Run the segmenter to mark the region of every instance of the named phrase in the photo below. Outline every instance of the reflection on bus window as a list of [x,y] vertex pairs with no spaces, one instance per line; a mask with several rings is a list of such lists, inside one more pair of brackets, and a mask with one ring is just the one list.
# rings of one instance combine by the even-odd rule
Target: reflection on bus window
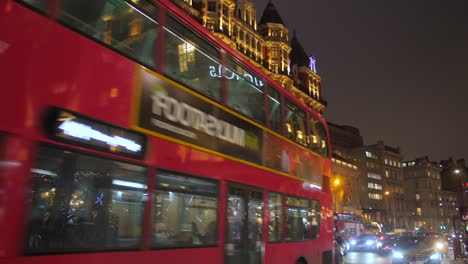
[[164,69],[164,73],[171,78],[219,102],[221,98],[221,87],[222,85],[221,76],[212,76],[212,68],[220,66],[220,52],[173,18],[168,17],[167,26],[165,29],[164,60],[165,58]]
[[263,124],[265,123],[264,94],[263,90],[264,88],[264,82],[258,77],[249,72],[231,59],[228,59],[228,67],[223,69],[223,76],[227,82],[227,88],[228,92],[227,97],[228,106],[235,110],[252,119]]
[[281,194],[273,193],[269,193],[268,207],[269,207],[268,214],[269,212],[268,223],[268,238],[269,242],[282,241],[283,221],[282,201],[283,197]]
[[155,201],[153,212],[153,246],[158,247],[181,247],[201,245],[214,245],[217,241],[217,214],[218,210],[217,193],[217,186],[214,182],[183,176],[169,172],[159,171],[156,178],[156,190],[154,195]]
[[82,32],[95,39],[110,45],[125,54],[152,68],[155,68],[155,58],[157,31],[157,23],[154,18],[156,11],[156,7],[143,1],[138,1],[138,7],[134,6],[123,0],[63,0],[62,7],[60,14],[60,20],[64,23]]
[[276,131],[281,133],[282,126],[281,109],[281,100],[280,93],[274,89],[270,87],[268,87],[268,102],[269,112],[270,128]]
[[285,118],[286,134],[288,138],[294,141],[303,145],[306,145],[306,140],[305,117],[305,112],[296,106],[296,105],[287,100],[285,108]]
[[300,198],[290,197],[286,197],[286,222],[285,239],[291,241],[297,241],[314,239],[318,237],[320,226],[320,209],[319,202],[315,200],[311,200]]
[[24,245],[26,254],[81,251],[89,251],[124,248],[137,248],[141,242],[144,200],[144,194],[147,188],[145,181],[145,167],[84,155],[43,146],[39,150],[37,162],[31,170],[32,178],[32,194],[31,209],[27,226],[27,238]]
[[328,149],[327,138],[325,129],[320,121],[317,120],[313,118],[309,120],[310,133],[308,141],[310,146],[313,151],[325,157],[328,156]]

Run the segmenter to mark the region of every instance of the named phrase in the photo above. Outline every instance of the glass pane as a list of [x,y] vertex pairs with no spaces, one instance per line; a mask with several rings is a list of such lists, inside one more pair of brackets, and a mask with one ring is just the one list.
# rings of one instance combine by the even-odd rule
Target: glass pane
[[40,148],[37,162],[31,170],[32,176],[32,194],[31,209],[27,225],[27,235],[25,250],[27,254],[57,252],[86,251],[126,248],[136,248],[141,242],[143,208],[147,186],[145,182],[146,171],[144,167],[51,148],[45,146]]
[[245,202],[244,197],[231,195],[228,199],[228,203],[227,207],[228,213],[227,213],[226,240],[226,247],[227,255],[239,255],[239,251],[241,250],[241,233],[243,229],[245,219],[243,219],[246,213]]
[[303,145],[306,145],[306,140],[305,117],[305,112],[303,111],[293,103],[288,101],[285,108],[285,117],[286,133],[287,137],[294,141]]
[[269,205],[268,230],[268,241],[281,241],[283,227],[282,222],[283,224],[282,198],[283,196],[279,194],[274,193],[270,193],[269,196],[268,207]]
[[191,177],[181,176],[175,173],[167,172],[163,171],[159,171],[157,178],[157,189],[167,188],[174,189],[189,191],[195,193],[201,193],[210,194],[214,196],[218,196],[218,188],[215,182],[208,181]]
[[282,132],[281,130],[282,126],[281,109],[281,104],[280,102],[281,100],[279,92],[274,89],[269,87],[268,92],[268,100],[269,112],[270,128],[280,133]]
[[250,192],[250,196],[248,204],[248,228],[247,233],[248,262],[246,263],[253,264],[260,264],[261,262],[262,237],[263,237],[262,221],[263,205],[262,197],[261,193],[255,192]]
[[224,262],[228,264],[246,263],[247,264],[260,264],[262,259],[262,238],[263,234],[262,229],[262,223],[263,201],[261,192],[250,191],[234,187],[230,187],[227,208],[227,219],[225,243],[225,257]]
[[[217,241],[217,221],[218,203],[216,197],[197,194],[192,193],[196,190],[206,190],[208,186],[218,186],[211,182],[193,178],[186,177],[164,172],[158,172],[156,181],[159,182],[158,186],[162,188],[172,188],[174,183],[181,183],[180,190],[186,193],[173,191],[161,190],[157,190],[154,195],[153,238],[153,245],[156,247],[182,247],[198,245],[214,245]],[[169,180],[168,175],[172,175],[173,179]]]
[[168,28],[165,28],[165,35],[164,56],[165,60],[164,67],[164,73],[171,78],[190,88],[215,100],[221,103],[221,76],[216,75],[216,70],[219,64],[220,55],[219,51],[196,35],[190,30],[172,18],[168,17]]
[[33,7],[45,12],[45,10],[46,12],[48,7],[47,0],[23,0],[19,1],[22,2],[28,5],[33,6]]
[[230,59],[228,61],[228,68],[225,68],[223,75],[227,82],[227,87],[228,91],[227,96],[228,106],[235,110],[252,119],[263,124],[265,123],[264,93],[263,92],[265,82],[245,69],[237,63]]
[[311,202],[307,199],[292,197],[286,197],[286,204],[288,205],[300,207],[309,207],[310,203]]
[[286,222],[285,239],[295,241],[305,240],[310,238],[309,231],[310,231],[309,215],[309,209],[310,201],[306,199],[303,199],[291,197],[287,197],[286,218]]
[[320,205],[319,201],[315,200],[311,200],[311,206],[308,219],[308,224],[310,228],[310,233],[308,233],[309,238],[313,239],[318,238],[318,236],[320,229],[320,222],[321,216]]
[[326,131],[321,122],[315,119],[310,119],[310,129],[309,144],[312,150],[320,155],[325,156],[329,155],[328,154],[328,147]]
[[138,1],[138,7],[135,6],[122,0],[63,0],[63,3],[60,15],[60,20],[66,24],[86,34],[91,37],[108,44],[129,56],[150,67],[155,68],[155,56],[157,32],[157,23],[154,18],[156,13],[156,7],[144,1]]

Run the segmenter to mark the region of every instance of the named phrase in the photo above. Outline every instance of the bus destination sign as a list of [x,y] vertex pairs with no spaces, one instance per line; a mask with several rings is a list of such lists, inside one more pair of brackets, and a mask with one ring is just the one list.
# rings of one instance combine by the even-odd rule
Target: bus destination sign
[[139,133],[120,127],[94,119],[66,110],[58,108],[53,108],[48,111],[46,118],[46,131],[49,137],[55,140],[67,143],[91,148],[109,152],[120,155],[140,159],[144,159],[145,153],[146,137]]

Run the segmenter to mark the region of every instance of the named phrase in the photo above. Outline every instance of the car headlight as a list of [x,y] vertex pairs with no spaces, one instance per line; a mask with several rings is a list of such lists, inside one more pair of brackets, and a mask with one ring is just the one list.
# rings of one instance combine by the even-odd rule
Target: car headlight
[[398,259],[403,259],[404,257],[402,253],[398,251],[394,251],[393,254],[393,258]]
[[437,242],[435,246],[437,248],[435,249],[442,250],[444,248],[444,244],[440,242]]
[[377,244],[377,247],[381,247],[382,245],[381,241],[380,243],[379,241]]
[[369,246],[374,244],[374,241],[370,240],[367,240],[365,243],[365,245]]
[[351,246],[352,245],[356,245],[357,241],[356,243],[356,239],[355,241],[354,239],[350,241]]
[[433,253],[430,257],[431,260],[436,260],[440,259],[440,255],[437,253]]

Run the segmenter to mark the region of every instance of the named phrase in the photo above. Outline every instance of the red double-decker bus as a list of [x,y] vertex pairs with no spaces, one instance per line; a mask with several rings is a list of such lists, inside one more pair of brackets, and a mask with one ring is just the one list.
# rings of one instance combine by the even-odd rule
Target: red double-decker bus
[[0,2],[0,71],[2,83],[0,93],[0,262],[41,264],[74,263],[205,263],[331,263],[333,259],[333,208],[329,186],[331,167],[328,133],[325,121],[192,19],[169,1],[121,0],[6,0]]
[[352,214],[348,213],[336,213],[335,218],[336,232],[348,240],[359,237],[361,234],[365,233],[364,221],[361,215]]

